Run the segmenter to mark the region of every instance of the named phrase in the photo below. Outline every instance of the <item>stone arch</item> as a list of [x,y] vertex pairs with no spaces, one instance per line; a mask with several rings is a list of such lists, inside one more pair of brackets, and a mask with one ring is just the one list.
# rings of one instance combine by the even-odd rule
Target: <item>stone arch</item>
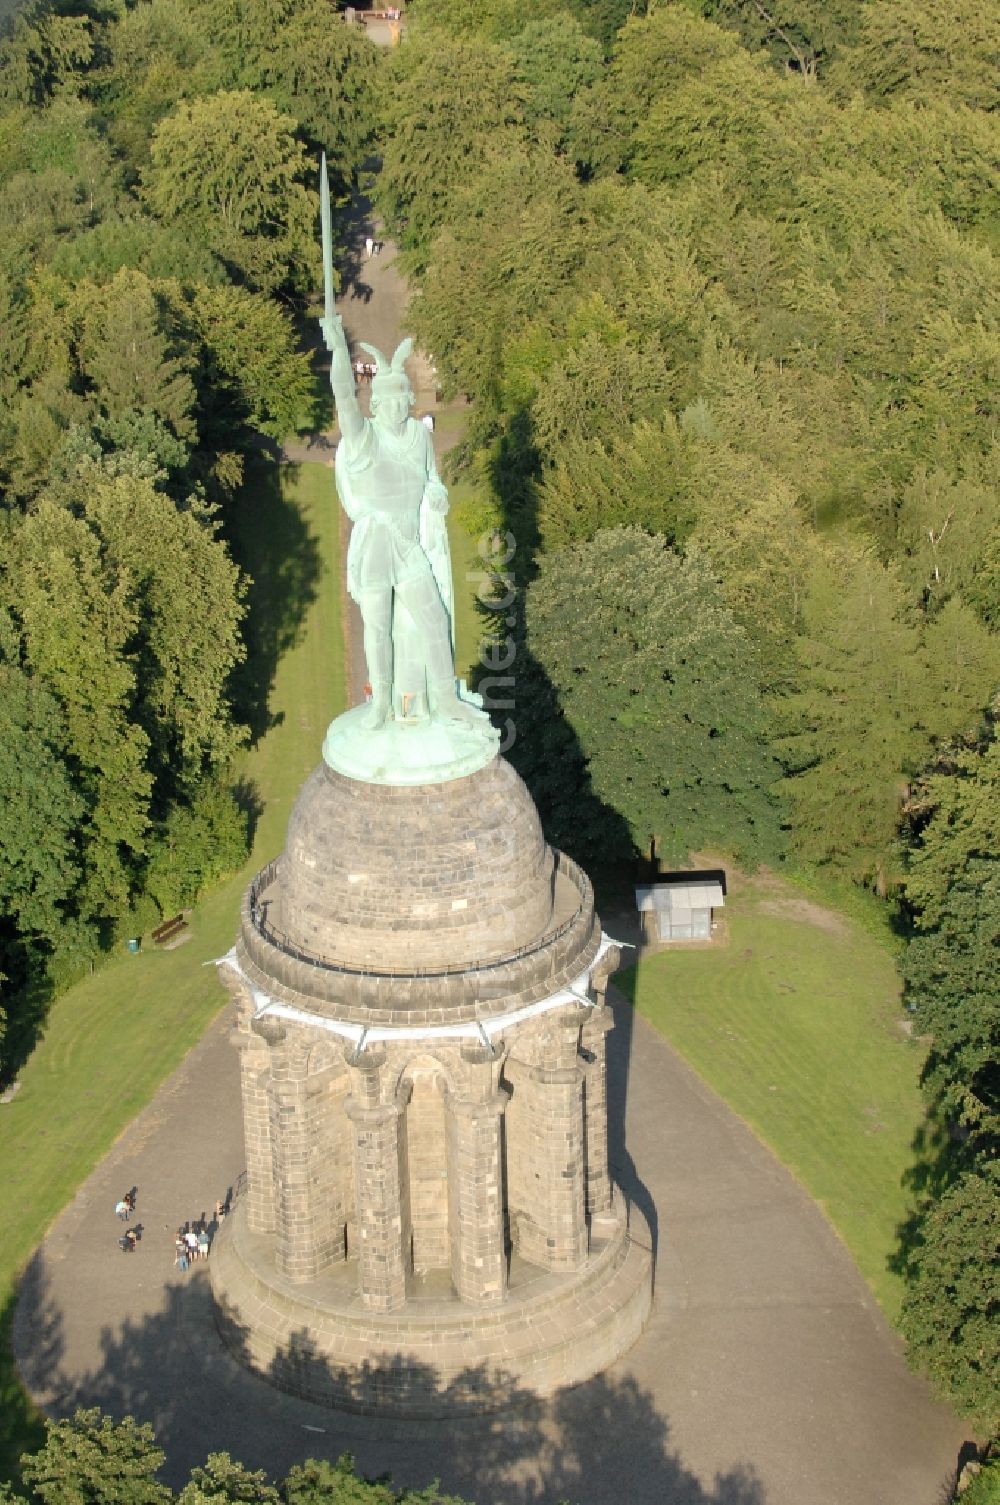
[[456,1091],[456,1083],[453,1064],[448,1058],[446,1052],[426,1042],[420,1042],[420,1048],[406,1058],[396,1075],[394,1087],[394,1098],[398,1100],[400,1096],[407,1088],[412,1086],[415,1073],[425,1075],[433,1071],[440,1077],[444,1094]]
[[331,1039],[322,1039],[312,1043],[308,1048],[306,1068],[307,1076],[312,1078],[328,1072],[332,1074],[347,1073],[342,1043]]

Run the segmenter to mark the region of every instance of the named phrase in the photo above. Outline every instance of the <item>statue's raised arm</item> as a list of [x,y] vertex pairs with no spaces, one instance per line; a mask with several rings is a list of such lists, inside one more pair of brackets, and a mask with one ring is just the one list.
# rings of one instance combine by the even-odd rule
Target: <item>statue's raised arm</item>
[[351,447],[360,443],[364,436],[365,422],[357,396],[355,377],[341,318],[335,315],[330,327],[325,318],[322,322],[331,356],[330,380],[341,434]]

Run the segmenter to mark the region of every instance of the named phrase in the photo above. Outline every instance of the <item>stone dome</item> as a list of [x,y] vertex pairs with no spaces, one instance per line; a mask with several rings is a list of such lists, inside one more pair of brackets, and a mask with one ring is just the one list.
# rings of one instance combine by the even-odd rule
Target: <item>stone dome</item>
[[306,781],[292,813],[269,919],[297,952],[329,964],[410,972],[473,968],[511,955],[537,941],[552,920],[555,886],[555,862],[527,787],[509,764],[497,756],[478,772],[440,784],[396,788],[349,779],[322,763]]

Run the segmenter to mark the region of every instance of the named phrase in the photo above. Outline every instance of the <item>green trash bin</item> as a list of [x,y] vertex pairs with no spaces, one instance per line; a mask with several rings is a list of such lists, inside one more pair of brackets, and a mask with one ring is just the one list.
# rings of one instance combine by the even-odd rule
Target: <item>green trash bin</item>
[[140,948],[140,938],[129,938],[126,942],[127,951],[131,954],[139,953]]

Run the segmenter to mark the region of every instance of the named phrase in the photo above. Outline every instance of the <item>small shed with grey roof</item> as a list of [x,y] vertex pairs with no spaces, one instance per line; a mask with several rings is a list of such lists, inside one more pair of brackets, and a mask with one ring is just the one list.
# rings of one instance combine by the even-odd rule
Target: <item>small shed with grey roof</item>
[[635,887],[636,903],[642,919],[644,937],[647,942],[670,941],[711,940],[715,921],[715,911],[725,906],[726,880],[723,869],[705,872],[686,871],[664,874],[647,884]]

